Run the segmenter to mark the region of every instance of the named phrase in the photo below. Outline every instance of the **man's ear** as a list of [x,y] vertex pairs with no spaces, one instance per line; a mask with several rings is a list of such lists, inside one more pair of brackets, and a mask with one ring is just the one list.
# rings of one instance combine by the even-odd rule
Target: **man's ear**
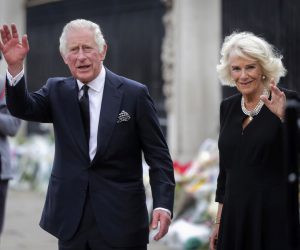
[[107,49],[108,47],[106,43],[103,47],[102,51],[100,53],[100,60],[103,61],[104,61],[106,55]]
[[67,59],[65,55],[61,52],[60,51],[61,57],[62,57],[65,64],[69,64],[67,62]]

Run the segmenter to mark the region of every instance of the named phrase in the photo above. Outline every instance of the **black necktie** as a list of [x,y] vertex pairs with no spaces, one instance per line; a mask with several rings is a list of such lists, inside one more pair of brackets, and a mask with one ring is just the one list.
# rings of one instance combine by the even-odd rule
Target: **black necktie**
[[86,137],[87,139],[88,144],[89,146],[90,130],[90,122],[89,105],[89,97],[88,93],[89,85],[88,87],[85,83],[82,88],[83,92],[83,94],[79,101],[81,113],[83,123]]

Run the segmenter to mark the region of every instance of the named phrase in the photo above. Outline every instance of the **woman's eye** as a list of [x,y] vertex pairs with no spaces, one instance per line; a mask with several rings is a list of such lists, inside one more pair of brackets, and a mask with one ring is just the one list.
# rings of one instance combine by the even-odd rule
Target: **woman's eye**
[[255,69],[255,66],[253,65],[249,65],[251,66],[247,66],[246,69]]

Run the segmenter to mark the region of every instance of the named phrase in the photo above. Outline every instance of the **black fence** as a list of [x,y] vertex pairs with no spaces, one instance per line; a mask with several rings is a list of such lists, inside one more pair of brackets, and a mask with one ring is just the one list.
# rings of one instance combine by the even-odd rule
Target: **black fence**
[[[300,56],[300,14],[300,0],[254,0],[250,1],[230,0],[222,0],[222,35],[224,37],[230,34],[234,31],[249,31],[262,36],[279,50],[284,57],[283,62],[288,71],[288,75],[280,80],[280,86],[294,90],[300,93],[300,64],[299,60]],[[227,97],[235,93],[235,89],[228,87],[223,87],[223,97]]]

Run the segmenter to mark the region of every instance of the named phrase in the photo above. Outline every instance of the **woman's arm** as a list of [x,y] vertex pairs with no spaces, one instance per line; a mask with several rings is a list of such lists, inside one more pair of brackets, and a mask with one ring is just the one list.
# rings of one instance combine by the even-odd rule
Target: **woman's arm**
[[217,215],[214,221],[214,223],[212,231],[210,238],[210,245],[209,243],[210,250],[215,250],[217,245],[217,243],[219,232],[219,228],[221,220],[222,211],[223,205],[222,203],[219,203],[218,208]]

